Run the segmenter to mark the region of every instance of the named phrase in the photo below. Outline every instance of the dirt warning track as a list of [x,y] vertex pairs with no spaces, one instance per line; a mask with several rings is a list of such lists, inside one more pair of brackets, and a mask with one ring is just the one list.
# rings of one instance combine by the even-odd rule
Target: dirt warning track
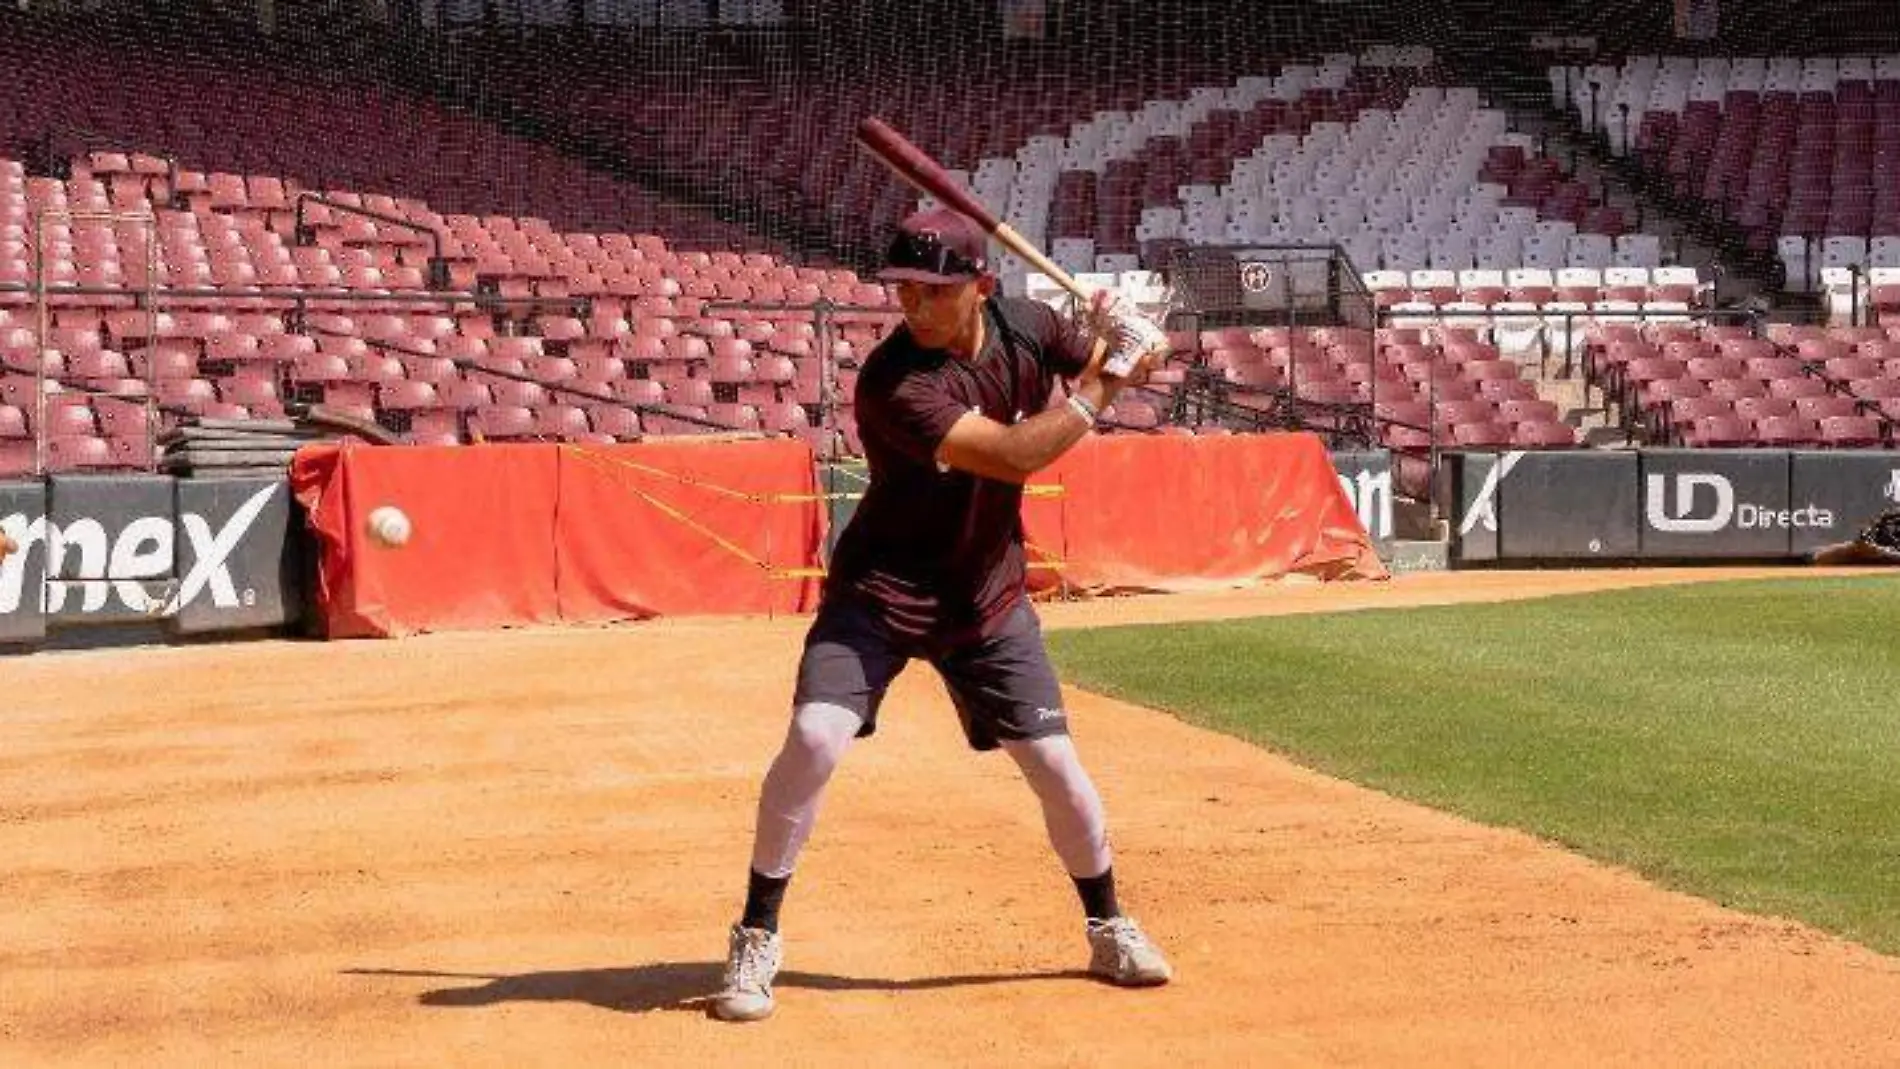
[[[250,644],[9,658],[7,713],[0,717],[0,1064],[287,1065],[979,1064],[1900,1064],[1900,963],[1784,921],[1748,917],[1647,884],[1516,833],[1487,829],[1311,773],[1245,744],[1089,694],[1072,695],[1077,736],[1109,806],[1125,902],[1170,952],[1179,980],[1162,991],[1122,992],[1088,981],[1074,894],[1045,844],[1035,803],[1005,758],[965,751],[942,688],[917,667],[900,679],[877,737],[848,753],[785,909],[788,960],[777,1018],[757,1026],[722,1025],[703,1014],[743,884],[755,784],[779,739],[804,620],[668,621],[617,629],[445,635],[398,642]],[[1045,606],[1050,627],[1502,597],[1737,574],[1701,570],[1460,576]]]

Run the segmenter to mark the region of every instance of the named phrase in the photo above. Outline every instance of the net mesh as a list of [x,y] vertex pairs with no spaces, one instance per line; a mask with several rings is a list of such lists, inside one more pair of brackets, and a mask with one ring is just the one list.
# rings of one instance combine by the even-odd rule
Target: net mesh
[[[1873,420],[1872,440],[1891,440],[1883,308],[1899,301],[1900,189],[1889,164],[1900,151],[1900,21],[1890,4],[1605,3],[1081,3],[1059,0],[913,6],[853,0],[384,0],[143,5],[26,2],[0,16],[0,341],[8,365],[0,411],[0,468],[154,463],[157,434],[185,418],[278,418],[315,402],[420,441],[529,438],[601,441],[716,428],[803,435],[828,453],[857,448],[849,401],[857,363],[893,325],[888,293],[866,281],[893,224],[919,200],[851,142],[859,119],[880,115],[948,166],[989,206],[1088,284],[1164,290],[1177,361],[1110,418],[1116,429],[1342,427],[1406,453],[1458,445],[1578,446],[1596,431],[1704,443],[1615,349],[1618,339],[1660,354],[1673,341],[1790,359],[1846,403],[1816,407],[1799,430],[1820,439],[1825,418]],[[1060,302],[1048,281],[1003,257],[1005,291]],[[1764,309],[1812,322],[1817,334],[1763,328]],[[1603,392],[1585,405],[1565,379]]]

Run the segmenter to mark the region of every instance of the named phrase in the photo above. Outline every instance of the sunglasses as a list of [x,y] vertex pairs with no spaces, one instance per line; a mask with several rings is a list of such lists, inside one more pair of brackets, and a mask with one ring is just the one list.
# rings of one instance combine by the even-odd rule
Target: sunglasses
[[945,245],[938,234],[926,232],[921,234],[902,233],[895,239],[887,257],[887,268],[915,270],[941,275],[980,275],[983,271],[982,264],[973,262],[957,251]]

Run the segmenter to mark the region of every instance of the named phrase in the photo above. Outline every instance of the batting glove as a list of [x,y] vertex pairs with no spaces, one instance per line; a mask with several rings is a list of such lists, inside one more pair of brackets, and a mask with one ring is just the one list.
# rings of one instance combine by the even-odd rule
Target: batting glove
[[1112,339],[1113,348],[1103,365],[1104,373],[1118,378],[1127,377],[1141,360],[1150,353],[1165,352],[1169,346],[1169,339],[1157,324],[1136,312],[1130,306],[1123,309],[1115,316]]

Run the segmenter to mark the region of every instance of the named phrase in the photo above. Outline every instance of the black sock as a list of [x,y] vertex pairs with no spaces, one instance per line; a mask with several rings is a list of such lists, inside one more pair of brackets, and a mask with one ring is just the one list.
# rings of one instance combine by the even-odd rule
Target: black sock
[[741,922],[742,927],[762,929],[774,933],[778,932],[780,908],[790,879],[789,875],[781,877],[769,877],[754,871],[749,871],[747,894]]
[[1072,877],[1083,905],[1087,918],[1091,920],[1110,919],[1121,915],[1116,894],[1112,867],[1096,877]]

